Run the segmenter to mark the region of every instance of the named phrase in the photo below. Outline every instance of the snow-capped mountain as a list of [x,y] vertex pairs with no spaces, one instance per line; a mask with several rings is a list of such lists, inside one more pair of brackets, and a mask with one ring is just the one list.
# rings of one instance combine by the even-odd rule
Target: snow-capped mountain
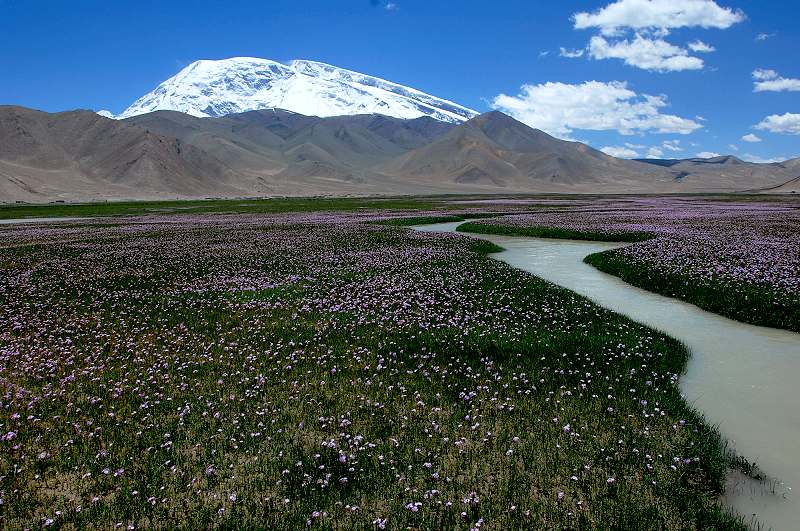
[[173,110],[199,117],[213,117],[259,109],[279,108],[311,116],[327,117],[340,115],[379,114],[408,119],[429,116],[438,120],[453,123],[460,123],[478,115],[475,111],[417,90],[378,78],[313,61],[297,60],[285,64],[260,58],[237,57],[221,60],[202,60],[194,62],[135,102],[116,118],[122,119],[159,110]]

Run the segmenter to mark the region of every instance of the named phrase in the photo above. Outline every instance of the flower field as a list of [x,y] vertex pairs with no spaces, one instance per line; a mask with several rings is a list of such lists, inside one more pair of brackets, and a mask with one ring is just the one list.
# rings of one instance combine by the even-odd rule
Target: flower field
[[[688,354],[678,342],[605,310],[572,293],[486,257],[496,248],[461,236],[417,233],[381,222],[387,215],[335,213],[148,216],[47,226],[0,227],[0,522],[3,528],[240,528],[661,529],[736,528],[742,525],[720,509],[717,502],[730,459],[718,434],[682,401],[677,384]],[[753,279],[797,295],[796,257],[777,270],[744,254],[741,265]],[[669,238],[656,237],[618,255],[647,264],[670,249]],[[753,244],[772,237],[778,258],[786,227],[777,220]],[[637,222],[637,214],[627,214],[636,230],[656,233],[664,222]],[[513,218],[514,224],[553,223],[544,215]],[[706,259],[691,274],[701,276],[714,267]],[[676,220],[676,227],[699,224],[698,218]],[[732,254],[742,242],[725,242]],[[712,275],[733,275],[734,266]],[[680,255],[667,262],[677,269]]]
[[468,231],[548,237],[639,242],[623,248],[590,256],[587,262],[630,283],[651,291],[682,299],[714,312],[748,323],[800,331],[800,201],[792,200],[763,202],[723,201],[677,198],[605,200],[494,219],[475,221],[460,229]]

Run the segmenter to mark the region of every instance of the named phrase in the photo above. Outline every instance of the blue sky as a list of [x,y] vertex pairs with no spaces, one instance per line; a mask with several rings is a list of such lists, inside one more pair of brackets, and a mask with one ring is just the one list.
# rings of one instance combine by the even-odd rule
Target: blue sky
[[691,157],[699,153],[730,153],[757,161],[800,156],[800,28],[800,5],[794,0],[590,0],[553,2],[523,1],[348,0],[196,1],[76,1],[0,0],[0,104],[17,104],[49,111],[85,108],[119,111],[194,60],[248,55],[278,60],[311,59],[374,75],[414,87],[480,111],[498,108],[560,137],[580,140],[623,156]]

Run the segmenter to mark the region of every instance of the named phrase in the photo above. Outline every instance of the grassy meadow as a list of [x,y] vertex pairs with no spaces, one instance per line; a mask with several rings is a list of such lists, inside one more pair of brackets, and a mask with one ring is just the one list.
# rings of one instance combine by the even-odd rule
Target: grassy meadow
[[570,205],[466,223],[457,228],[463,232],[600,241],[631,242],[630,246],[587,256],[586,262],[635,286],[689,302],[709,311],[746,323],[800,332],[800,200],[788,197],[753,200],[730,198],[637,198],[597,200],[588,205]]
[[[573,293],[488,258],[498,248],[460,235],[421,234],[384,222],[397,211],[339,212],[151,215],[43,226],[0,226],[0,519],[4,528],[254,528],[389,529],[412,528],[493,529],[736,529],[744,526],[717,505],[731,458],[717,432],[682,400],[677,383],[689,355],[679,342],[599,307]],[[440,217],[421,205],[417,218]]]

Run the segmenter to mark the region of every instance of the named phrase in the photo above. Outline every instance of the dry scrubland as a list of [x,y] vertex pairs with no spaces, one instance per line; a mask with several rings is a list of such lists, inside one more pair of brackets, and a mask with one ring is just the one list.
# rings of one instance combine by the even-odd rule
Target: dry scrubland
[[[51,526],[145,528],[256,527],[287,528],[619,528],[654,529],[734,528],[740,525],[716,506],[726,469],[732,461],[718,435],[681,400],[677,384],[688,354],[677,342],[547,283],[485,257],[494,247],[462,236],[422,234],[382,223],[388,213],[162,215],[51,226],[0,227],[0,517],[5,528]],[[520,217],[513,226],[531,226],[532,217]],[[563,209],[546,202],[524,208]]]

